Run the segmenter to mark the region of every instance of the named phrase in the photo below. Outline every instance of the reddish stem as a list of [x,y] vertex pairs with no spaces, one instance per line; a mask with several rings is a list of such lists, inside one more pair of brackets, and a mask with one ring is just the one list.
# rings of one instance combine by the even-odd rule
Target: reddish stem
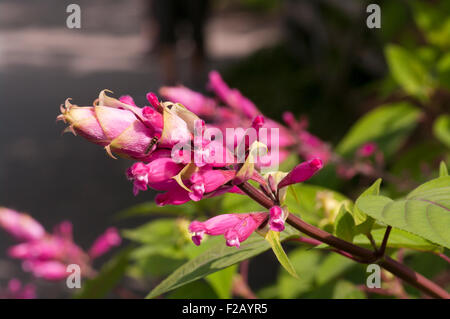
[[[339,250],[351,255],[353,260],[355,258],[364,263],[377,263],[384,268],[401,279],[433,297],[437,298],[450,299],[450,294],[442,288],[431,281],[400,263],[387,256],[380,256],[377,252],[373,252],[365,248],[357,246],[351,243],[336,237],[325,231],[309,224],[293,214],[289,213],[287,221],[293,227],[305,234],[321,242],[323,242]],[[266,196],[264,193],[257,189],[247,182],[245,182],[237,186],[245,193],[268,210],[275,205],[274,201]]]

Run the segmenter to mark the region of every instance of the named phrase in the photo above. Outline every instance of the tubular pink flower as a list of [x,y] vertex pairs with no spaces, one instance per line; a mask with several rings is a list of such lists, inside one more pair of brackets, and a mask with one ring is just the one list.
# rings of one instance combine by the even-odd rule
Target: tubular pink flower
[[183,180],[183,183],[190,191],[182,187],[173,180],[165,190],[167,190],[165,193],[159,194],[155,197],[156,202],[159,206],[170,205],[180,205],[192,200],[197,201],[201,200],[204,196],[208,195],[209,197],[219,195],[214,192],[233,179],[235,175],[235,171],[218,170],[214,170],[209,167],[204,166],[194,173],[187,179]]
[[300,147],[299,145],[299,154],[307,160],[311,160],[315,158],[320,158],[324,164],[328,163],[332,155],[332,152],[329,145],[325,143],[315,136],[306,131],[301,131],[298,135]]
[[216,108],[216,103],[212,98],[208,98],[201,94],[183,86],[178,86],[176,87],[164,87],[160,88],[159,93],[168,100],[181,104],[191,111],[200,116],[213,116]]
[[112,227],[106,230],[104,234],[100,235],[96,240],[90,249],[88,255],[93,259],[97,258],[102,255],[108,252],[112,248],[121,244],[121,238],[116,228]]
[[30,216],[26,214],[20,213],[10,209],[0,207],[0,227],[4,228],[11,235],[18,240],[24,241],[35,240],[42,238],[45,234],[45,229],[35,220]]
[[298,165],[286,176],[280,181],[278,185],[278,190],[286,186],[306,181],[310,178],[319,170],[323,167],[323,163],[321,159],[317,158],[306,162],[304,162]]
[[24,271],[31,272],[35,277],[40,278],[51,281],[57,281],[66,278],[69,273],[66,272],[66,265],[61,262],[53,260],[47,261],[32,260],[28,260],[23,263],[23,267]]
[[168,190],[173,186],[175,182],[172,177],[178,174],[183,167],[183,165],[175,163],[170,157],[161,157],[154,160],[147,164],[139,162],[132,165],[127,171],[127,177],[131,180],[133,180],[133,192],[136,197],[139,191],[143,191],[147,190],[147,186],[157,190]]
[[227,246],[232,246],[239,247],[241,243],[247,239],[263,222],[267,218],[267,213],[261,212],[256,213],[240,214],[225,214],[216,216],[204,222],[194,221],[189,225],[189,231],[193,234],[192,239],[195,244],[199,245],[204,235],[210,235],[214,236],[219,235],[224,235]]
[[249,119],[253,119],[253,118],[261,113],[253,103],[249,99],[244,96],[236,89],[230,89],[217,71],[212,71],[209,75],[209,84],[210,88],[214,91],[219,98],[232,108],[240,111],[244,113]]
[[48,236],[48,237],[33,241],[23,243],[10,247],[8,251],[9,256],[19,259],[48,260],[51,259],[55,259],[63,257],[65,253],[65,243],[61,240],[57,238],[52,236]]
[[278,206],[274,206],[270,209],[269,213],[270,215],[269,226],[271,230],[279,232],[283,231],[285,228],[285,222],[283,210]]

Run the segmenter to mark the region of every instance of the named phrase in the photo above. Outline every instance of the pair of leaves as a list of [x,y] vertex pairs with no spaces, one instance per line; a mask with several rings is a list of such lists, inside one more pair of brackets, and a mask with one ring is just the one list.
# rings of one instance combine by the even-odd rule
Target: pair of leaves
[[358,200],[356,204],[359,209],[368,215],[379,221],[422,237],[439,245],[450,248],[450,234],[448,231],[450,228],[450,176],[442,176],[420,186],[407,195],[406,198],[394,201],[389,198],[384,196],[368,195]]

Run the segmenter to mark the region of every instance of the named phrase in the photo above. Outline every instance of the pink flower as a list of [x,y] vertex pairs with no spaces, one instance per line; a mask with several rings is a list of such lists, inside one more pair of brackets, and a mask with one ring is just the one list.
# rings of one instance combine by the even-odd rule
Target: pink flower
[[47,261],[32,260],[28,260],[23,263],[23,267],[25,271],[33,273],[34,277],[45,279],[45,280],[56,281],[66,278],[68,274],[66,271],[66,265],[61,262],[53,260]]
[[20,259],[28,259],[45,260],[61,258],[65,255],[65,245],[64,241],[56,237],[52,236],[47,236],[47,237],[37,240],[23,243],[10,247],[8,251],[9,256]]
[[41,238],[45,235],[45,231],[41,224],[40,224],[30,216],[26,214],[20,213],[10,209],[0,207],[0,227],[4,228],[5,230],[18,240],[25,241],[32,240],[36,240]]
[[146,164],[139,162],[132,165],[127,171],[127,177],[131,180],[133,180],[133,191],[134,195],[137,195],[139,191],[143,191],[147,190],[147,186],[157,190],[166,190],[176,183],[172,178],[180,172],[183,167],[183,165],[175,163],[170,157],[161,157],[152,161],[148,164]]
[[200,93],[191,90],[183,86],[178,86],[176,87],[163,87],[158,91],[162,96],[171,101],[182,104],[188,109],[196,114],[200,116],[213,116],[216,108],[216,102],[212,99],[206,97]]
[[216,196],[215,191],[233,179],[235,175],[235,171],[219,170],[214,170],[208,167],[203,167],[191,174],[189,178],[183,180],[183,183],[187,189],[181,187],[178,183],[170,184],[165,193],[159,194],[155,197],[156,202],[159,206],[170,205],[178,205],[183,204],[191,200],[197,201],[201,200],[204,196]]
[[230,89],[217,71],[212,71],[209,75],[209,87],[215,92],[217,96],[229,106],[234,109],[238,110],[247,116],[247,118],[252,119],[261,113],[254,104],[254,103],[244,96],[236,89]]
[[155,147],[154,138],[160,138],[163,125],[162,115],[150,107],[142,108],[136,107],[130,97],[122,97],[120,101],[107,96],[103,90],[99,97],[99,104],[92,106],[80,107],[76,105],[72,105],[68,99],[65,103],[65,107],[61,107],[61,115],[58,116],[58,120],[62,120],[70,125],[65,131],[70,131],[83,137],[93,143],[103,146],[111,156],[115,153],[122,156],[129,157],[140,160],[145,160],[150,154]]
[[278,190],[289,185],[298,183],[303,182],[307,180],[312,177],[315,173],[323,167],[323,163],[321,159],[316,158],[309,161],[302,163],[298,165],[286,176],[280,181],[278,185]]
[[146,97],[149,102],[154,109],[158,110],[160,106],[160,103],[157,96],[152,92],[150,92],[146,94]]
[[89,256],[94,259],[106,253],[112,248],[121,244],[121,238],[116,228],[112,227],[106,230],[104,234],[100,235],[96,240],[92,246],[89,251]]
[[271,230],[279,232],[283,231],[285,228],[285,215],[281,207],[277,206],[273,206],[270,210],[269,212],[270,216],[269,225]]
[[214,236],[219,235],[224,235],[227,246],[232,246],[239,247],[241,242],[245,241],[263,222],[267,218],[267,213],[261,213],[235,214],[225,214],[213,217],[204,222],[194,221],[189,225],[189,231],[193,234],[192,239],[195,244],[199,245],[205,234]]
[[375,153],[375,152],[377,149],[377,144],[373,142],[369,142],[364,144],[357,150],[357,155],[361,157],[368,157]]

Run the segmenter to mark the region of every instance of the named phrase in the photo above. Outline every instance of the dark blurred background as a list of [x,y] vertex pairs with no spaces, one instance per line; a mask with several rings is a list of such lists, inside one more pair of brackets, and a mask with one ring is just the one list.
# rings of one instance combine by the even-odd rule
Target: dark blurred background
[[[267,115],[279,120],[284,109],[309,116],[311,131],[326,140],[336,143],[355,119],[373,105],[369,83],[384,76],[386,69],[382,51],[383,40],[394,37],[398,26],[409,21],[409,13],[402,1],[376,1],[382,5],[383,28],[370,30],[365,25],[367,1],[357,0],[245,0],[209,1],[79,0],[75,2],[81,7],[81,29],[66,28],[66,6],[75,1],[51,0],[0,0],[0,205],[30,213],[49,230],[60,221],[67,219],[73,221],[75,241],[86,248],[108,225],[129,226],[136,221],[116,222],[114,214],[131,205],[151,199],[153,195],[150,191],[133,198],[131,185],[123,173],[131,163],[123,159],[113,160],[99,147],[69,134],[61,135],[64,126],[56,121],[60,105],[69,96],[77,105],[90,105],[102,89],[108,88],[118,96],[130,93],[139,105],[144,105],[147,91],[157,91],[162,84],[182,84],[204,92],[208,71],[218,69],[233,88],[237,87],[260,107]],[[4,251],[13,242],[0,231],[0,282],[21,274],[19,263],[10,262]]]

